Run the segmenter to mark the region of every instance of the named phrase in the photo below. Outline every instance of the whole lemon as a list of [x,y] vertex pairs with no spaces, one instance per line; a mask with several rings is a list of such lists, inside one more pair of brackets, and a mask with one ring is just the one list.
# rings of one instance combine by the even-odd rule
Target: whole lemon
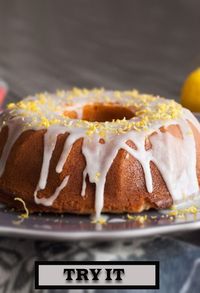
[[181,95],[181,104],[185,107],[189,109],[194,112],[200,112],[200,68],[198,68],[189,75],[185,81],[182,88]]

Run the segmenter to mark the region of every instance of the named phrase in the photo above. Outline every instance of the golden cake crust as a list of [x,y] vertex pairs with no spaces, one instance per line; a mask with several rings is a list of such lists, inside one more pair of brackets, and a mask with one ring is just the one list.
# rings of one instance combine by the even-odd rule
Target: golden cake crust
[[[39,195],[43,197],[48,197],[62,181],[66,175],[70,175],[69,185],[60,194],[51,207],[46,207],[34,203],[33,197],[34,189],[38,181],[42,163],[44,130],[36,131],[28,130],[22,134],[14,146],[11,152],[6,165],[5,171],[0,181],[1,190],[0,191],[0,201],[9,205],[9,206],[21,209],[22,207],[21,203],[14,201],[15,196],[19,196],[25,201],[26,205],[30,212],[52,212],[87,213],[85,214],[94,212],[95,186],[87,180],[87,185],[85,198],[80,196],[82,184],[82,175],[85,165],[85,161],[81,151],[81,140],[76,142],[65,164],[64,171],[60,174],[55,173],[55,167],[62,150],[67,135],[59,135],[55,149],[51,160],[47,186]],[[151,163],[151,170],[153,179],[154,189],[154,193],[148,193],[146,189],[143,170],[139,162],[133,156],[126,160],[127,152],[123,150],[120,150],[112,165],[107,177],[104,196],[105,200],[103,211],[116,213],[127,212],[139,212],[151,208],[156,208],[161,209],[170,207],[173,202],[172,198],[158,169],[155,164]],[[200,183],[200,135],[196,128],[192,126],[197,148],[197,169],[198,179]],[[0,134],[0,150],[2,151],[7,135],[7,131],[4,127]],[[177,136],[177,128],[175,125],[171,130]]]

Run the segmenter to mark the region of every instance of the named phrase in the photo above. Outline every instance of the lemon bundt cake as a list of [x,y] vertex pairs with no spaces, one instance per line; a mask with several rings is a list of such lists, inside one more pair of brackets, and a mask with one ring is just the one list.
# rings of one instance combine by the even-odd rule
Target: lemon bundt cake
[[1,130],[0,135],[0,201],[16,208],[21,208],[20,202],[14,201],[14,197],[20,197],[31,212],[50,212],[95,213],[98,217],[102,211],[109,212],[138,212],[151,208],[160,209],[170,207],[173,203],[198,193],[200,178],[200,127],[198,122],[191,112],[174,101],[150,95],[140,94],[135,90],[131,91],[106,91],[102,89],[95,89],[91,90],[75,88],[69,91],[59,91],[55,94],[42,93],[8,105],[6,110],[1,114],[0,121]]

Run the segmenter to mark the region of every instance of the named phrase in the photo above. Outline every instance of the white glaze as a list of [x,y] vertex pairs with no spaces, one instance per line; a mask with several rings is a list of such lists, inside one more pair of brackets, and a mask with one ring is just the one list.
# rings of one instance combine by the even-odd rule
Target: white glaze
[[[180,119],[172,119],[168,121],[154,121],[148,129],[140,131],[133,130],[117,135],[112,133],[108,133],[104,144],[99,142],[100,136],[98,133],[92,135],[92,138],[86,135],[84,127],[76,127],[75,119],[71,119],[71,125],[52,125],[48,127],[44,136],[44,148],[43,161],[39,181],[35,190],[34,195],[35,203],[47,206],[51,206],[68,182],[69,176],[65,177],[60,185],[49,198],[37,198],[37,192],[46,188],[50,163],[57,139],[58,135],[66,133],[68,134],[60,157],[56,167],[56,172],[61,173],[74,143],[79,139],[83,138],[82,151],[86,161],[86,165],[83,174],[83,182],[81,194],[84,197],[86,189],[86,178],[88,174],[90,183],[96,183],[95,201],[95,206],[96,216],[99,217],[104,204],[104,191],[107,174],[112,164],[120,149],[127,151],[127,156],[131,155],[139,161],[144,171],[147,191],[153,193],[153,183],[150,165],[151,161],[155,163],[161,173],[163,178],[174,201],[179,201],[183,196],[189,196],[198,192],[199,188],[196,171],[196,150],[194,137],[188,122],[189,120],[200,132],[200,127],[198,122],[189,110],[183,109]],[[20,127],[21,123],[17,123],[16,119],[7,119],[6,124],[9,128],[9,133],[7,141],[4,147],[0,162],[0,175],[3,174],[8,156],[12,147],[19,136],[25,130]],[[168,132],[161,132],[159,128],[163,126],[178,125],[183,136],[183,139],[175,137]],[[68,106],[68,110],[76,110],[78,118],[81,118],[83,105],[88,102],[88,98],[78,98],[75,101],[75,105]],[[53,116],[57,117],[63,110],[61,97],[55,101],[54,95],[51,103],[58,103],[58,107]],[[153,147],[149,150],[145,150],[145,141],[148,136]],[[152,111],[157,103],[161,101],[168,102],[160,98],[151,104]],[[126,141],[132,141],[136,146],[136,150],[129,146]],[[38,129],[43,128],[38,126],[30,125],[25,129]],[[28,123],[32,121],[33,117],[26,117],[25,119]],[[115,101],[110,92],[106,92],[114,102]],[[133,119],[137,120],[139,117],[134,117]],[[155,133],[154,135],[150,137],[151,133]],[[118,127],[116,123],[113,127]],[[93,102],[93,96],[90,102]],[[17,111],[21,114],[21,110]],[[35,98],[28,98],[30,100]]]
[[197,193],[199,189],[198,182],[196,174],[196,160],[195,143],[193,135],[191,132],[191,128],[186,120],[181,120],[178,124],[181,130],[184,139],[176,138],[168,132],[163,133],[159,130],[157,135],[151,137],[152,149],[152,160],[158,167],[164,179],[171,194],[175,200],[181,200],[185,195]]
[[44,135],[44,144],[43,161],[41,170],[40,179],[38,185],[38,189],[44,189],[46,185],[47,181],[48,174],[49,170],[50,162],[56,143],[57,139],[57,135],[65,133],[65,129],[64,128],[62,129],[59,127],[55,125],[54,125],[48,129]]

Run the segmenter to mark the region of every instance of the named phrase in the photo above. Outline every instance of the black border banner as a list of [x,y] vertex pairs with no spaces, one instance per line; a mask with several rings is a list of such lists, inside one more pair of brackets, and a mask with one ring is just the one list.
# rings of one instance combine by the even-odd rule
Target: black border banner
[[[68,261],[35,261],[35,289],[115,289],[113,288],[122,289],[158,289],[160,288],[159,284],[160,282],[159,265],[159,261]],[[43,265],[83,265],[81,266],[88,265],[154,265],[155,267],[155,285],[136,285],[120,285],[122,286],[116,285],[108,285],[110,286],[102,285],[65,285],[39,285],[39,266]]]

